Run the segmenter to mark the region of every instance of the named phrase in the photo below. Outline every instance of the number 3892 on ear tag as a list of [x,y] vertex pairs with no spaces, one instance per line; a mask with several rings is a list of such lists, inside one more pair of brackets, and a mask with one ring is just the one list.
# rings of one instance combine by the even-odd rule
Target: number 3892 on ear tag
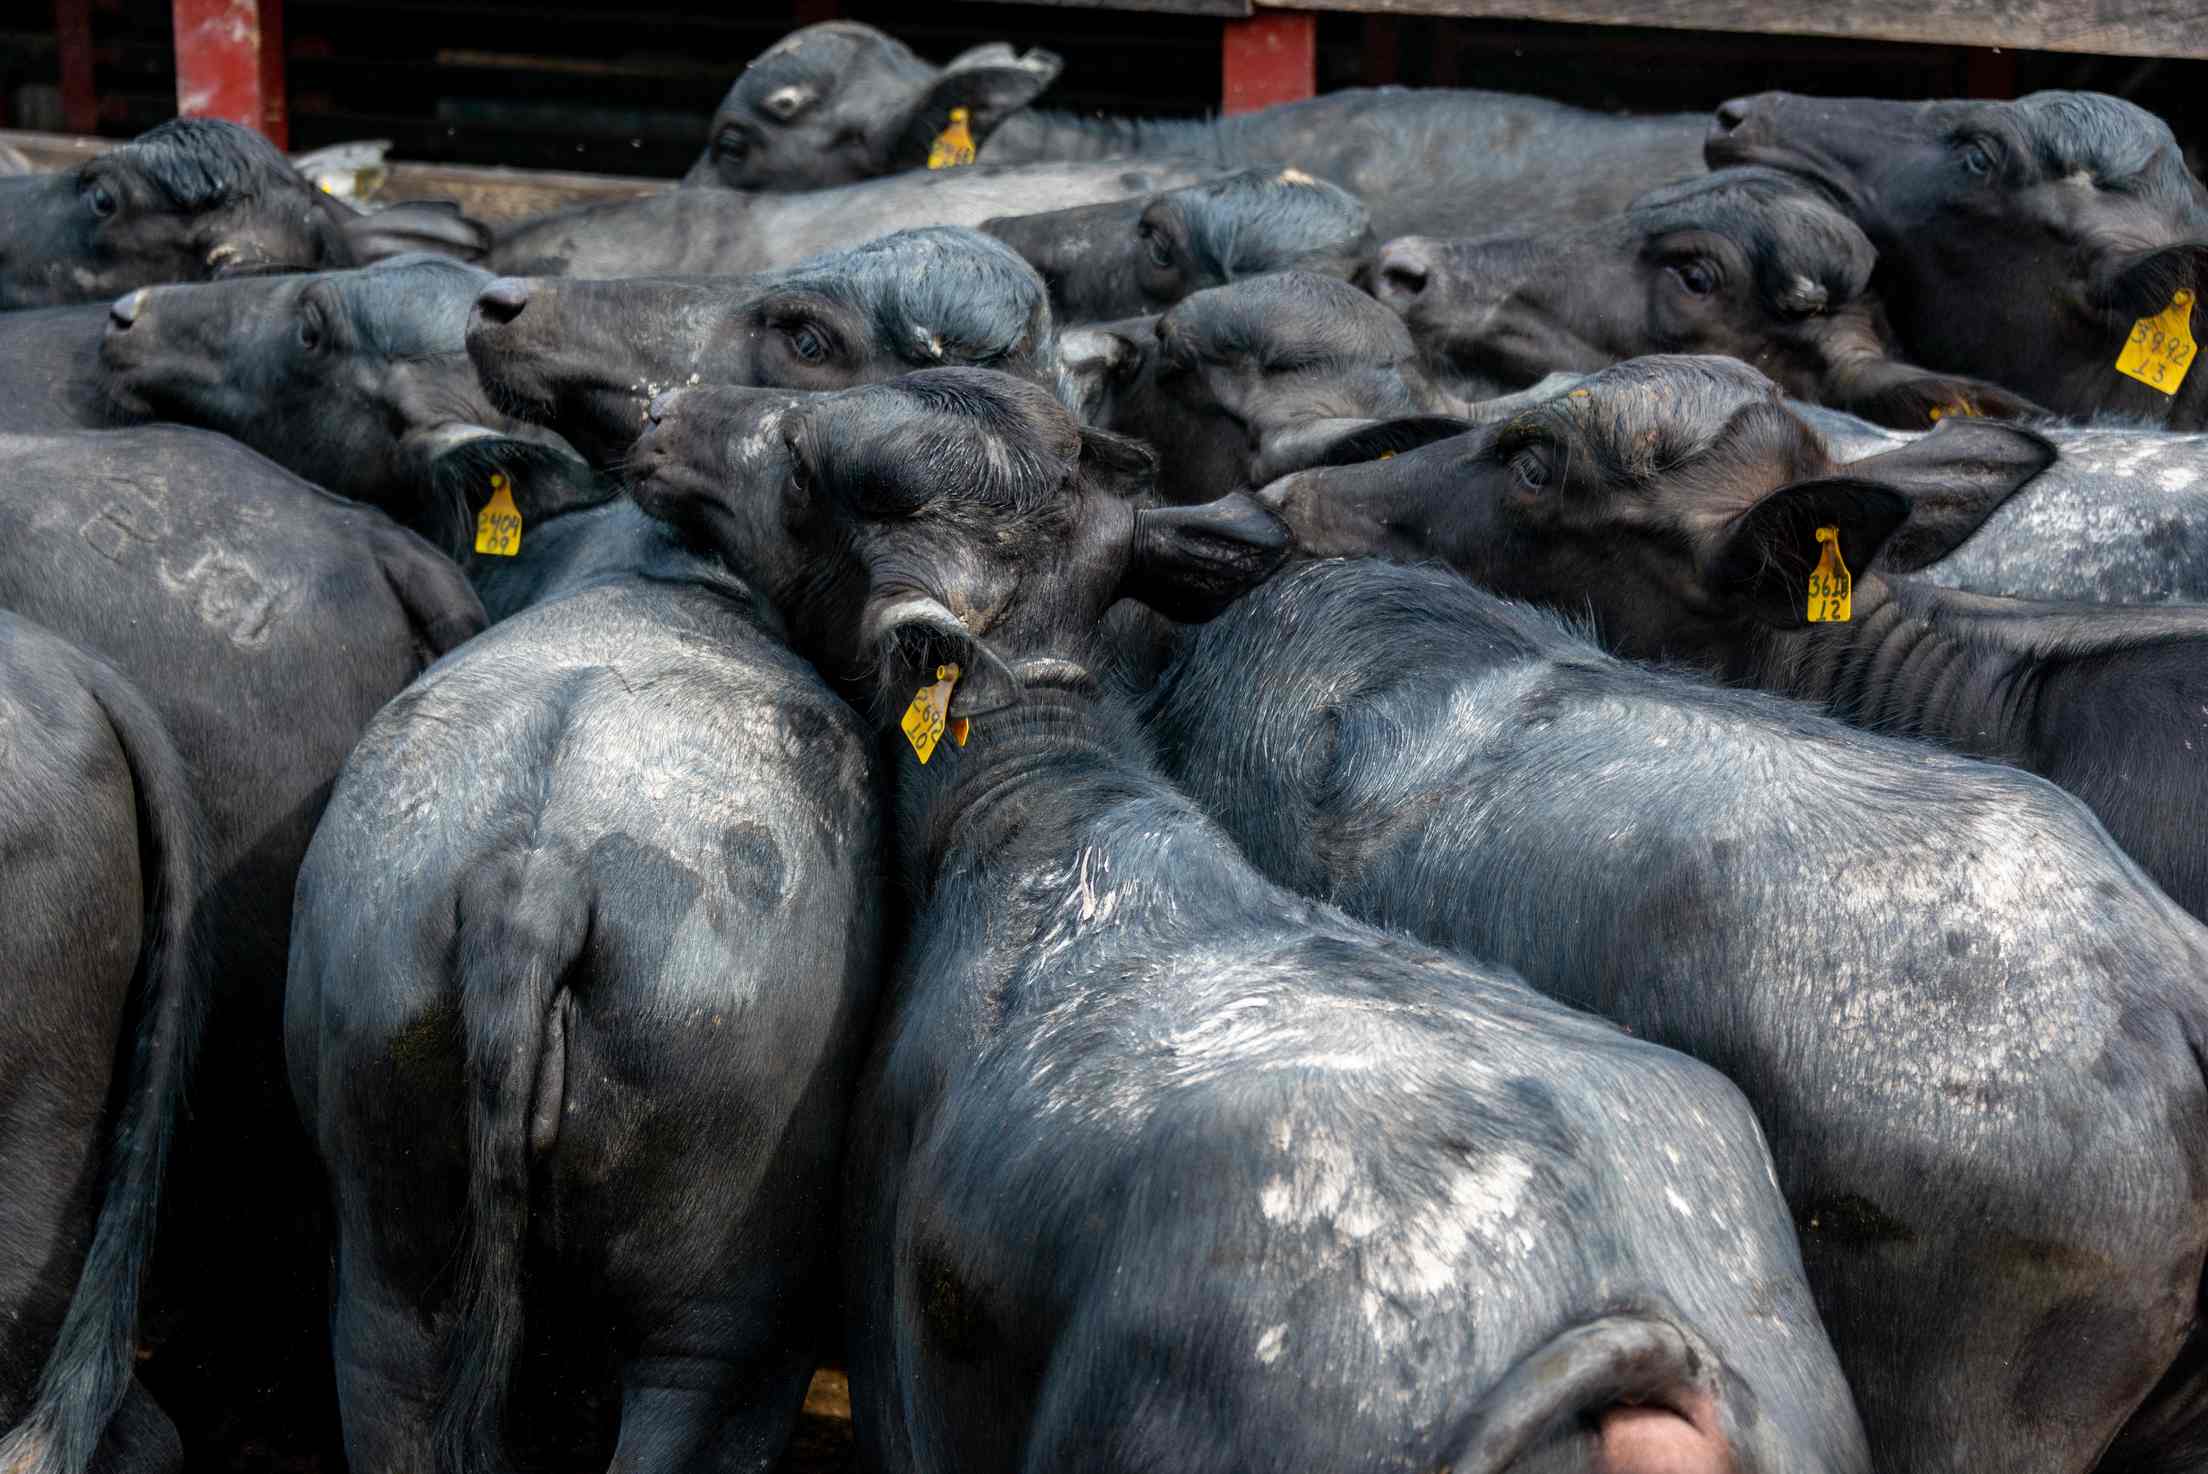
[[921,763],[926,765],[947,729],[956,744],[963,748],[967,740],[970,725],[966,719],[950,721],[947,716],[949,700],[961,673],[959,665],[953,663],[936,667],[936,682],[919,689],[903,716],[901,727]]
[[2115,364],[2118,371],[2168,395],[2176,395],[2199,348],[2191,333],[2191,312],[2195,295],[2190,289],[2179,289],[2163,312],[2137,320]]
[[1816,538],[1821,547],[1819,560],[1809,577],[1806,617],[1808,622],[1849,622],[1852,616],[1852,579],[1840,551],[1836,525],[1816,528]]

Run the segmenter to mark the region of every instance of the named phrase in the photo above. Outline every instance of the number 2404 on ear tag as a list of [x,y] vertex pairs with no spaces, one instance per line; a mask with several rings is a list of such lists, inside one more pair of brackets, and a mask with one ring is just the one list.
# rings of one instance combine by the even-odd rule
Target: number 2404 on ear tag
[[1821,547],[1819,560],[1809,577],[1806,617],[1808,622],[1849,622],[1852,616],[1852,579],[1840,551],[1836,525],[1816,528],[1816,537]]
[[503,473],[495,472],[491,476],[492,496],[479,516],[474,545],[476,553],[500,556],[512,556],[519,552],[522,530],[522,519],[512,498],[509,480]]
[[946,729],[956,744],[963,748],[968,738],[969,722],[965,719],[949,720],[947,714],[951,694],[961,673],[959,666],[955,663],[937,666],[935,683],[919,689],[903,716],[901,727],[921,763],[927,764]]

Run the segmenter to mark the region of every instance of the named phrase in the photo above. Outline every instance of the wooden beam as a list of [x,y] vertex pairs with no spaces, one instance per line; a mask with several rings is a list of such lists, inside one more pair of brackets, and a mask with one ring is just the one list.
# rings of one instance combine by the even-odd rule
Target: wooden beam
[[2208,26],[2201,23],[2200,0],[1844,0],[1521,0],[1254,0],[1261,12],[1276,5],[1382,14],[1517,19],[1770,34],[1786,34],[2048,51],[2208,59]]
[[1230,115],[1312,97],[1316,89],[1316,15],[1301,11],[1275,11],[1243,20],[1227,20],[1223,25],[1222,67],[1223,77],[1222,111]]
[[280,148],[289,145],[282,26],[282,0],[173,0],[178,109],[180,116],[219,117],[260,130]]
[[72,132],[91,133],[97,129],[98,105],[95,87],[91,0],[55,0],[56,30],[60,67],[60,93],[64,126]]

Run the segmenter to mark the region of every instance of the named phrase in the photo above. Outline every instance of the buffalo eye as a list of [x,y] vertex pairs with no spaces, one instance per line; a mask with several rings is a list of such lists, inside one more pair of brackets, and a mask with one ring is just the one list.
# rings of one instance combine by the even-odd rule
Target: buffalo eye
[[1964,145],[1960,155],[1962,166],[1973,178],[1988,178],[1994,173],[1995,163],[1991,149],[1983,141],[1971,141]]
[[738,129],[727,129],[718,134],[713,141],[712,149],[715,159],[730,162],[741,162],[749,151],[749,139]]
[[1695,258],[1672,265],[1671,270],[1683,289],[1691,295],[1698,297],[1706,297],[1715,291],[1719,283],[1718,273],[1713,264],[1703,258]]
[[808,324],[800,324],[784,330],[793,352],[803,361],[809,364],[817,364],[825,361],[830,354],[826,338],[814,327]]
[[324,340],[323,324],[318,309],[309,304],[302,310],[297,331],[299,344],[306,351],[313,352],[321,346]]
[[1546,489],[1550,483],[1552,474],[1548,457],[1542,446],[1528,445],[1520,448],[1509,458],[1509,471],[1523,489],[1536,492]]
[[798,428],[786,421],[782,436],[789,466],[787,490],[792,501],[800,503],[810,502],[813,491],[813,478]]
[[119,202],[111,189],[104,183],[93,181],[84,188],[84,198],[87,206],[94,217],[104,220],[116,214],[119,207]]
[[1172,252],[1171,243],[1157,227],[1146,221],[1138,225],[1138,233],[1150,264],[1159,269],[1168,268],[1172,262]]

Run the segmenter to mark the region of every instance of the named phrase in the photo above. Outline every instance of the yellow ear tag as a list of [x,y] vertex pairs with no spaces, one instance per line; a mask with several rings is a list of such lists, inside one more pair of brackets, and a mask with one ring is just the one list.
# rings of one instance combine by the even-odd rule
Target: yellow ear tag
[[969,126],[970,111],[962,106],[950,109],[948,125],[932,142],[926,168],[933,170],[973,164],[978,153]]
[[508,478],[503,473],[493,472],[491,478],[493,495],[479,516],[474,546],[476,553],[513,557],[521,545],[522,519],[511,496]]
[[921,763],[927,764],[946,729],[959,747],[966,746],[970,728],[968,719],[947,720],[947,710],[951,694],[961,673],[959,666],[954,663],[937,666],[935,683],[919,689],[901,720],[901,727]]
[[1849,622],[1852,616],[1852,578],[1842,557],[1835,525],[1816,528],[1816,537],[1822,548],[1819,560],[1809,579],[1806,617],[1809,622]]
[[2176,395],[2199,348],[2189,327],[2194,294],[2190,289],[2179,289],[2163,312],[2137,320],[2115,364],[2116,370],[2170,396]]

